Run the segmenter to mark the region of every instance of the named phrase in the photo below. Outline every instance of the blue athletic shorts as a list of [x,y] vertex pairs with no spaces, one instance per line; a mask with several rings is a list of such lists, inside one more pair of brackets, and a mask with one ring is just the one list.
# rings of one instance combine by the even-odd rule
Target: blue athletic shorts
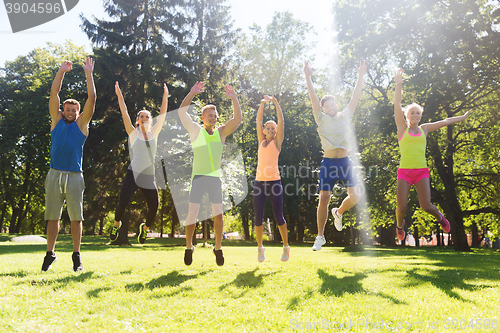
[[349,157],[342,158],[323,158],[320,170],[319,191],[332,191],[337,182],[341,182],[344,187],[353,187],[357,185],[357,180],[355,175],[353,166],[352,162]]

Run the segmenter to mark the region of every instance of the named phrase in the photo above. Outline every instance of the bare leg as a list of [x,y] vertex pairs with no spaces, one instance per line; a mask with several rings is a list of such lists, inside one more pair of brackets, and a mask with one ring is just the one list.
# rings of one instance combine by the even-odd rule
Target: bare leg
[[215,242],[215,249],[221,249],[221,246],[223,234],[223,225],[224,223],[222,214],[221,214],[214,217],[214,222]]
[[192,240],[193,235],[196,227],[196,219],[199,211],[200,205],[201,204],[189,203],[188,214],[186,220],[186,248],[190,249],[193,247]]
[[331,195],[331,191],[320,191],[319,203],[317,211],[318,236],[323,236],[326,223],[328,215],[328,207],[330,200]]
[[263,247],[263,225],[259,226],[255,226],[256,237],[258,245],[258,247]]
[[214,216],[214,230],[216,243],[215,245],[215,249],[221,249],[221,245],[223,236],[223,223],[224,225],[223,216],[223,205],[221,204],[212,204],[212,213]]
[[415,184],[418,196],[420,206],[423,210],[432,215],[439,221],[441,220],[441,215],[440,217],[439,211],[436,206],[431,203],[430,178],[423,178],[416,184]]
[[346,211],[353,207],[353,206],[359,202],[360,198],[359,191],[360,191],[358,186],[353,186],[355,187],[348,187],[346,188],[348,195],[343,201],[341,205],[338,210],[338,214],[342,214]]
[[82,221],[71,221],[71,231],[73,243],[73,252],[80,252],[81,239],[82,235]]
[[55,245],[59,230],[59,220],[49,220],[47,224],[47,252],[54,251],[55,247]]
[[288,234],[287,229],[287,225],[286,223],[277,227],[279,227],[279,229],[283,243],[284,248],[289,246],[288,241]]
[[397,179],[397,204],[396,213],[397,225],[400,229],[403,225],[403,221],[406,214],[407,207],[408,201],[408,197],[411,187],[411,185],[406,181],[402,179]]

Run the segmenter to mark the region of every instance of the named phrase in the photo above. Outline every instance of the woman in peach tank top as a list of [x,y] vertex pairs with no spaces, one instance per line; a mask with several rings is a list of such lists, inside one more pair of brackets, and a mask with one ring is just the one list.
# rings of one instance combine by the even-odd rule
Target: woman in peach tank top
[[[278,165],[278,158],[284,137],[284,121],[283,114],[278,102],[274,96],[264,95],[257,113],[256,119],[257,135],[259,144],[257,173],[253,188],[253,196],[255,219],[255,228],[258,245],[258,261],[261,262],[265,260],[265,249],[263,246],[263,223],[266,198],[270,197],[275,220],[278,225],[283,242],[283,252],[281,258],[282,261],[288,261],[290,249],[288,242],[287,225],[283,215],[283,190],[280,177]],[[263,111],[265,103],[272,101],[275,106],[278,123],[271,120],[262,125],[263,121]]]

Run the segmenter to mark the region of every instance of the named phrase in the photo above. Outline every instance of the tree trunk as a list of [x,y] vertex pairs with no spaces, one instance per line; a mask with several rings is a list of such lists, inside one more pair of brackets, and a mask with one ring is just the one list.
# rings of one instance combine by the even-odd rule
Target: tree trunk
[[420,245],[419,235],[418,231],[418,227],[415,227],[414,230],[414,234],[413,234],[415,241],[415,247],[419,247]]
[[299,220],[296,227],[297,229],[297,242],[302,243],[303,243],[304,239],[304,235],[305,229],[304,224]]
[[472,242],[471,247],[477,248],[478,246],[479,248],[479,243],[478,238],[479,240],[479,235],[477,225],[474,221],[472,224],[472,228],[471,232],[472,236]]
[[244,231],[244,239],[246,240],[250,240],[249,222],[248,219],[248,211],[247,207],[243,207],[241,211],[242,222]]
[[444,193],[438,191],[431,187],[431,193],[437,200],[444,211],[445,215],[450,223],[453,239],[454,251],[470,251],[463,223],[463,215],[461,207],[456,194],[456,183],[454,178],[453,169],[454,162],[453,157],[454,146],[453,145],[453,126],[447,126],[448,146],[443,160],[442,152],[435,139],[429,140],[431,153],[434,159],[437,170],[444,186]]
[[99,226],[99,233],[97,234],[102,235],[103,235],[104,229],[104,221],[105,215],[101,215]]
[[0,219],[0,233],[3,232],[3,228],[4,220],[7,208],[7,206],[6,202],[4,202],[2,207],[2,211]]
[[173,201],[172,203],[172,208],[171,213],[172,211],[172,216],[171,221],[172,219],[171,231],[170,236],[173,238],[175,235],[175,229],[178,224],[179,226],[179,221],[175,206],[174,205]]
[[380,244],[386,246],[395,246],[395,227],[393,223],[389,228],[384,227],[380,227]]

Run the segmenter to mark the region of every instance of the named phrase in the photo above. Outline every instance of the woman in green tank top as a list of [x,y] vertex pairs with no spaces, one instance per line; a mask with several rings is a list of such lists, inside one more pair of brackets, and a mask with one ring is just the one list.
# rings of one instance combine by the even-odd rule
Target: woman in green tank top
[[412,185],[415,185],[417,192],[420,205],[423,210],[435,217],[440,224],[444,232],[448,233],[450,230],[450,225],[448,221],[431,201],[430,179],[425,157],[426,141],[426,135],[430,132],[437,130],[442,127],[466,120],[470,110],[462,116],[448,118],[443,120],[431,123],[426,123],[419,126],[423,111],[422,107],[415,103],[408,105],[403,109],[401,105],[402,93],[403,73],[403,69],[397,69],[395,76],[396,83],[394,111],[395,120],[397,127],[397,134],[401,157],[397,180],[397,207],[396,211],[397,229],[397,236],[400,241],[404,241],[405,237],[404,225],[405,223],[404,219],[406,212],[409,193]]

